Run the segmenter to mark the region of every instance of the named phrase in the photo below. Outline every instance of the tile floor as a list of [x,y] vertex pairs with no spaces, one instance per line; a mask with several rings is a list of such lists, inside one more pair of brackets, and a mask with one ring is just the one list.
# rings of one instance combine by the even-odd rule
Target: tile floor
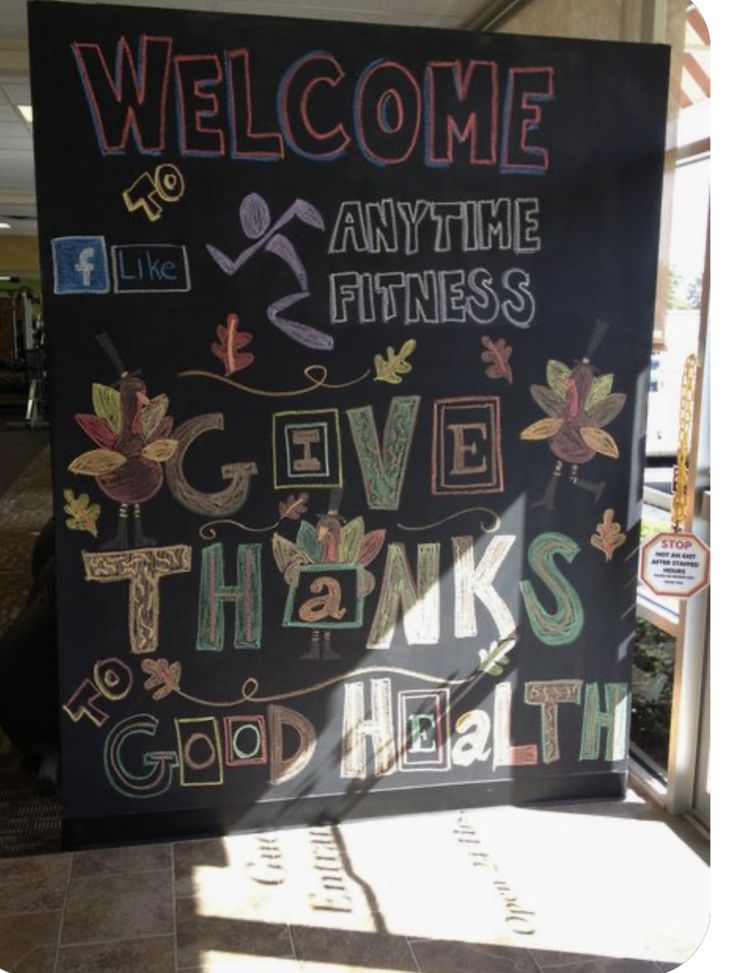
[[668,819],[631,791],[626,802],[527,809],[507,807],[371,820],[203,840],[0,860],[0,969],[18,973],[390,973],[665,973],[687,959],[703,938],[708,916],[709,881],[706,844],[691,828]]
[[42,429],[16,429],[8,428],[6,424],[9,417],[4,415],[0,411],[0,456],[2,460],[0,464],[0,496],[11,486],[18,476],[39,453],[49,444],[49,431]]

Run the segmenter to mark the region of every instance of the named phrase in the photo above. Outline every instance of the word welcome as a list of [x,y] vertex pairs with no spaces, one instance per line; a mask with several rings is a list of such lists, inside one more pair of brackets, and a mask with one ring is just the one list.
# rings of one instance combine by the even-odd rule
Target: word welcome
[[196,54],[175,54],[172,37],[140,35],[135,47],[122,35],[113,49],[90,42],[74,42],[71,46],[102,155],[114,155],[134,151],[155,156],[177,150],[184,157],[223,157],[248,161],[276,161],[285,158],[286,151],[315,162],[330,162],[356,150],[374,166],[399,165],[422,155],[426,167],[449,167],[456,163],[492,167],[509,174],[544,174],[549,166],[549,149],[539,141],[544,105],[556,96],[553,66],[512,66],[501,72],[496,61],[473,59],[430,60],[420,70],[394,59],[379,58],[362,67],[358,75],[348,73],[335,55],[325,51],[309,51],[286,68],[267,97],[268,109],[262,107],[272,70],[270,59],[263,59],[262,70],[268,80],[256,73],[258,54],[246,47]]

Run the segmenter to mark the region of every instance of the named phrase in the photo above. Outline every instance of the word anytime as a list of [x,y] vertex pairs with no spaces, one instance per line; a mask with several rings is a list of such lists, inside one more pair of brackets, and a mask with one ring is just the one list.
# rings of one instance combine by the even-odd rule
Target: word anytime
[[460,201],[396,200],[389,197],[379,201],[365,202],[354,200],[342,202],[332,232],[328,249],[330,253],[399,253],[407,255],[422,253],[472,252],[490,250],[511,251],[517,254],[538,252],[541,248],[539,233],[539,198],[498,198]]
[[[86,41],[73,43],[71,47],[102,155],[111,155],[134,151],[155,156],[177,150],[184,157],[223,157],[248,161],[283,160],[287,150],[303,158],[319,162],[332,161],[355,149],[374,166],[398,165],[419,156],[426,167],[448,167],[456,163],[492,167],[511,174],[544,174],[549,166],[549,149],[540,143],[544,104],[556,97],[553,66],[512,66],[501,71],[496,61],[473,59],[430,60],[420,68],[382,57],[349,72],[332,53],[314,50],[295,60],[280,76],[267,108],[263,110],[264,79],[253,72],[259,56],[245,46],[220,52],[175,54],[172,37],[140,35],[135,49],[124,35],[114,48]],[[270,79],[274,71],[271,55],[264,53],[261,62]]]
[[[493,694],[493,717],[483,709],[472,709],[452,719],[449,689],[394,691],[389,677],[370,679],[370,713],[365,706],[366,686],[362,681],[347,682],[344,687],[341,752],[339,770],[341,779],[358,781],[420,771],[445,773],[454,767],[465,768],[491,760],[492,770],[554,763],[563,757],[558,730],[559,706],[567,703],[581,708],[580,742],[574,758],[580,761],[624,761],[629,693],[626,683],[606,683],[601,686],[576,679],[530,680],[522,686],[523,704],[539,708],[540,742],[512,744],[511,721],[512,683],[498,683]],[[110,786],[127,798],[151,798],[167,792],[176,780],[181,788],[223,785],[226,779],[244,772],[277,788],[298,776],[308,767],[320,746],[316,726],[304,715],[283,705],[267,704],[265,713],[175,718],[168,730],[151,714],[141,713],[121,719],[107,734],[103,750],[104,769]]]
[[[401,322],[405,324],[493,324],[498,318],[517,327],[528,328],[534,319],[536,307],[528,271],[518,267],[507,268],[495,276],[483,266],[470,269],[425,270],[418,272],[394,271],[371,273],[346,271],[329,274],[330,323],[335,324],[356,324]],[[374,255],[386,253],[417,254],[497,250],[525,254],[540,251],[538,198],[497,198],[481,200],[437,202],[422,199],[411,202],[387,198],[374,202],[346,201],[341,204],[330,238],[329,252]]]

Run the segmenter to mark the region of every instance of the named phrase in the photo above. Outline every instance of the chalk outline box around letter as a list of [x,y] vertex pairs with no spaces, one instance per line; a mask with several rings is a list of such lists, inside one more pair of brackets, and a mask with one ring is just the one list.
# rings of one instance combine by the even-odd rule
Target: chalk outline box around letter
[[348,621],[334,621],[306,622],[298,620],[293,620],[293,609],[299,582],[303,574],[319,574],[326,576],[336,573],[349,571],[356,573],[356,592],[358,591],[361,573],[364,569],[361,564],[351,563],[307,564],[300,566],[298,577],[296,585],[290,586],[282,620],[282,627],[298,627],[316,630],[360,628],[363,624],[364,595],[356,594],[355,619]]
[[[159,293],[183,293],[191,291],[191,283],[187,251],[185,245],[162,243],[140,243],[134,244],[112,245],[111,250],[113,285],[114,293],[122,294]],[[117,251],[128,249],[140,249],[142,248],[150,249],[163,248],[180,251],[183,258],[183,266],[186,283],[185,287],[120,288],[119,283],[116,256]]]
[[[328,442],[328,434],[329,428],[326,422],[313,422],[309,423],[284,423],[283,430],[286,454],[286,473],[289,478],[307,478],[322,475],[327,479],[331,475]],[[322,430],[324,447],[324,459],[325,463],[323,473],[308,470],[302,473],[295,471],[292,467],[291,441],[289,437],[289,431],[300,428],[311,429],[317,428]]]
[[[268,760],[265,718],[261,715],[256,714],[248,716],[224,716],[225,740],[225,763],[227,767],[235,767],[266,764]],[[236,757],[235,752],[236,733],[246,726],[256,724],[260,727],[261,755],[253,757]],[[241,725],[237,730],[233,729],[233,724],[237,721],[241,721]]]
[[[179,783],[182,788],[191,787],[218,786],[224,783],[224,764],[220,734],[216,717],[209,716],[207,717],[195,717],[175,718],[174,722],[177,738],[180,761],[179,770]],[[203,730],[199,733],[193,733],[185,739],[181,727],[194,723],[207,724],[213,729],[214,751],[215,756],[213,763],[218,769],[217,778],[208,780],[185,780],[187,766],[184,752],[187,744],[197,735],[202,736],[212,744],[212,740]],[[210,764],[203,767],[188,767],[193,772],[209,769]]]
[[[323,487],[336,488],[343,486],[342,453],[339,410],[330,408],[311,410],[290,410],[272,413],[272,437],[273,483],[274,489],[315,489]],[[328,431],[333,431],[333,443],[325,439],[325,455],[329,472],[324,474],[324,479],[307,483],[300,482],[298,473],[295,479],[288,479],[289,456],[285,456],[285,463],[279,464],[284,468],[279,471],[278,452],[279,430],[283,417],[312,417],[313,422],[299,423],[300,426],[311,425],[326,425]],[[332,422],[319,423],[317,416],[332,417]],[[285,472],[288,481],[283,483],[279,476]],[[290,425],[287,421],[283,426]]]
[[[452,495],[504,492],[503,460],[501,442],[500,411],[500,400],[498,396],[470,396],[435,400],[432,436],[432,494],[437,495]],[[485,406],[491,415],[487,423],[494,440],[490,444],[489,454],[495,478],[486,484],[474,484],[467,486],[448,484],[444,483],[444,412],[448,406]]]
[[[450,767],[449,755],[450,723],[449,715],[450,705],[449,689],[440,688],[433,690],[417,689],[398,691],[399,711],[399,769],[406,772],[417,771],[448,771]],[[412,762],[409,757],[410,751],[407,735],[408,714],[406,708],[406,699],[419,699],[424,697],[435,701],[437,755],[435,759]]]

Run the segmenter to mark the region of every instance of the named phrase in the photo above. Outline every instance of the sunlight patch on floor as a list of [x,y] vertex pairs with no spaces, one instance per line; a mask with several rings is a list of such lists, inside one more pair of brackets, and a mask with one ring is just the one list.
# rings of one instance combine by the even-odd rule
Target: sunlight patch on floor
[[[629,817],[621,816],[620,805],[594,805],[587,814],[578,804],[574,811],[504,807],[348,822],[337,827],[302,828],[222,839],[219,862],[194,865],[190,874],[198,915],[364,935],[366,943],[399,937],[609,956],[684,962],[698,946],[708,925],[709,879],[707,865],[641,802],[632,800]],[[273,970],[287,971],[287,960]]]
[[206,950],[201,955],[199,973],[307,973],[308,968],[293,958],[287,957],[267,957],[228,952],[217,950]]

